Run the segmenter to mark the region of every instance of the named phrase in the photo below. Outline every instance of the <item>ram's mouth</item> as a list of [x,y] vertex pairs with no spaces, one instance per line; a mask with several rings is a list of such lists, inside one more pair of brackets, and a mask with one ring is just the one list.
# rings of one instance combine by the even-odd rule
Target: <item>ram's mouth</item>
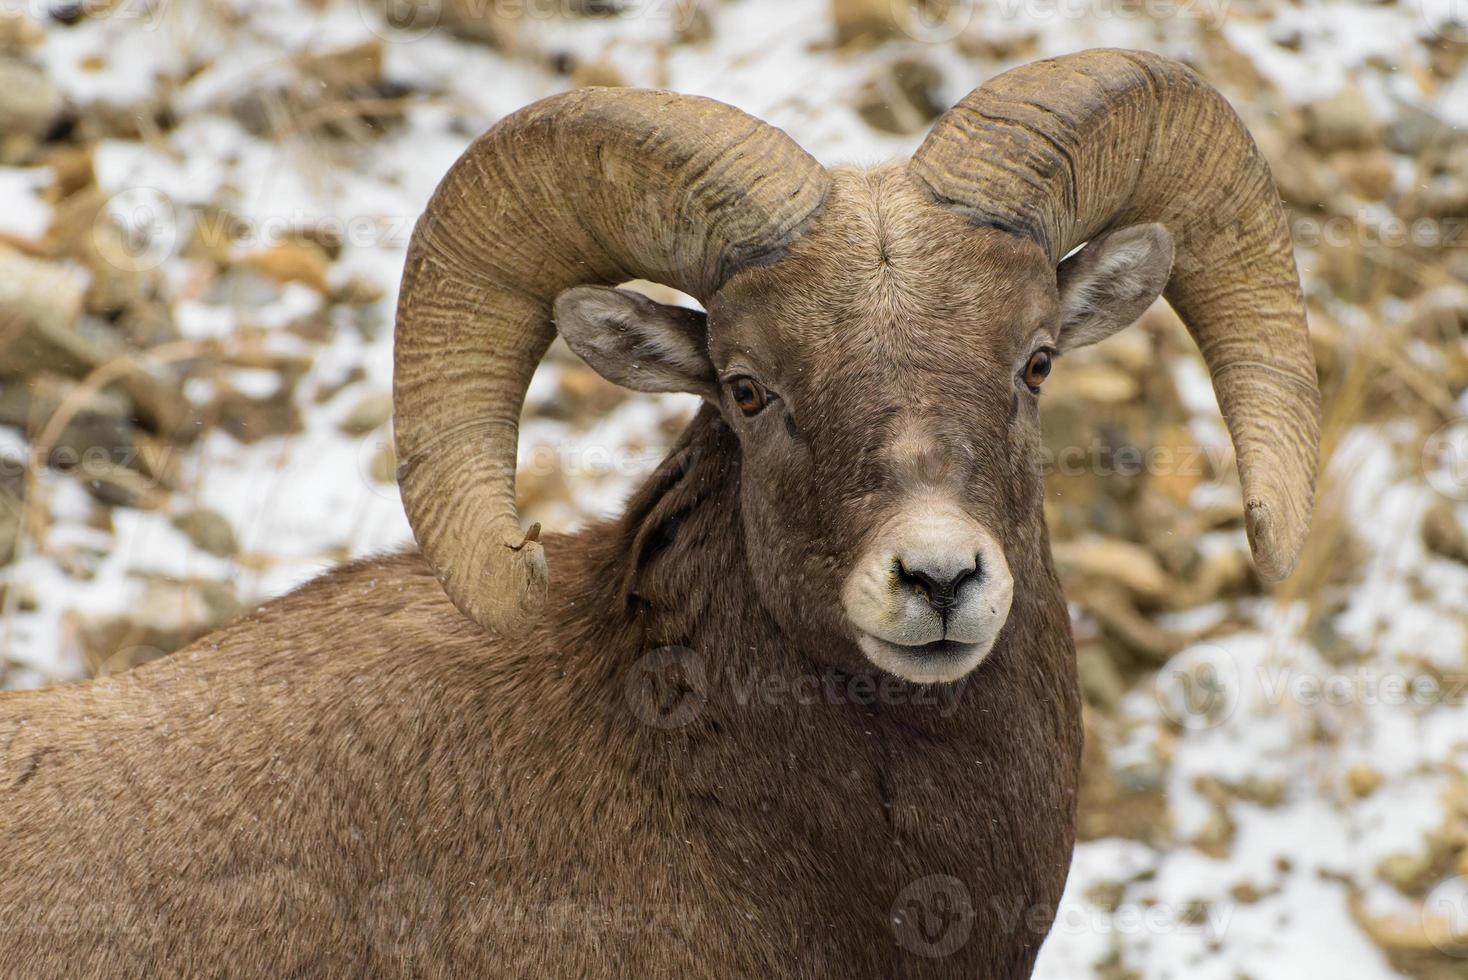
[[858,645],[868,660],[884,671],[914,683],[947,683],[959,680],[968,674],[986,658],[992,647],[992,642],[968,643],[946,640],[910,645],[898,644],[863,632],[858,635]]

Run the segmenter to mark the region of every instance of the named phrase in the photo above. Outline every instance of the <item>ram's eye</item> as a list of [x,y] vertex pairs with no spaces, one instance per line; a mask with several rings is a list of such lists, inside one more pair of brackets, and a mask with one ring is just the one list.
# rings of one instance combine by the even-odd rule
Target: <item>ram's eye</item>
[[1053,353],[1047,349],[1041,349],[1032,354],[1022,374],[1023,382],[1033,391],[1037,391],[1051,372],[1053,363]]
[[764,409],[775,397],[764,386],[748,377],[737,377],[727,383],[733,401],[746,417],[754,416]]

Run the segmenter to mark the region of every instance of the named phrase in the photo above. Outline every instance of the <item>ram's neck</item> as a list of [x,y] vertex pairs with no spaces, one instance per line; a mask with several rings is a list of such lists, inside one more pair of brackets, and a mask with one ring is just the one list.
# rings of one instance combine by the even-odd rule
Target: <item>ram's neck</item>
[[678,646],[701,650],[716,638],[720,648],[739,649],[768,644],[768,623],[750,586],[739,513],[739,456],[737,440],[712,409],[705,406],[688,426],[658,470],[634,493],[621,517],[589,531],[584,587],[602,622],[625,622],[643,649]]

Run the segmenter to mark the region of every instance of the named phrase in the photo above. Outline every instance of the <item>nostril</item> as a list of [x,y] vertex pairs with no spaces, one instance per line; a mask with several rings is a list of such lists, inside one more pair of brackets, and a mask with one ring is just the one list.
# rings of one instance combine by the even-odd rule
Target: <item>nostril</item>
[[895,562],[898,581],[924,598],[931,606],[940,611],[946,611],[957,604],[957,593],[965,582],[979,575],[981,566],[976,556],[973,565],[966,568],[941,567],[938,563],[915,564],[910,566],[900,558]]

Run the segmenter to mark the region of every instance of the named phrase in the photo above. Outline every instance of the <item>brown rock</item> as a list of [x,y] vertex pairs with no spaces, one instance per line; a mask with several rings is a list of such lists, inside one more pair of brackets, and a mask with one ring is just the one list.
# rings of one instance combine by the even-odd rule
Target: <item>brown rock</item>
[[143,580],[136,600],[125,615],[104,617],[72,616],[69,624],[94,675],[103,676],[120,672],[149,661],[165,656],[237,614],[240,605],[229,583],[197,580],[183,581],[166,578],[148,578]]
[[498,48],[508,48],[514,44],[518,23],[524,19],[530,0],[517,6],[514,2],[506,4],[491,4],[478,0],[444,0],[440,3],[406,4],[389,0],[377,0],[387,10],[389,24],[415,36],[440,24],[459,37]]
[[384,440],[372,457],[369,463],[369,474],[372,479],[379,484],[390,485],[396,483],[397,477],[396,470],[397,466],[394,445],[390,440]]
[[1165,662],[1185,644],[1185,639],[1158,626],[1138,611],[1131,597],[1122,589],[1110,583],[1095,582],[1067,586],[1067,591],[1084,610],[1095,618],[1105,635],[1123,650],[1145,664],[1157,665]]
[[1304,117],[1306,141],[1323,153],[1347,149],[1366,149],[1377,144],[1379,136],[1379,125],[1373,110],[1359,89],[1352,83],[1347,83],[1333,96],[1306,107]]
[[271,248],[245,256],[240,263],[242,267],[258,272],[273,281],[282,285],[294,282],[301,283],[324,295],[330,295],[332,291],[328,278],[328,258],[320,248],[292,241],[286,241]]
[[0,380],[0,424],[13,426],[34,436],[44,431],[58,411],[64,408],[71,416],[49,448],[49,464],[65,469],[75,469],[100,460],[127,464],[135,455],[135,428],[131,420],[133,409],[129,400],[115,388],[82,394],[76,382],[48,372],[39,372],[25,379]]
[[391,392],[372,392],[362,397],[353,407],[339,425],[339,430],[346,435],[360,437],[372,432],[386,424],[392,415],[393,401]]
[[1391,155],[1379,149],[1339,156],[1334,163],[1334,167],[1346,187],[1361,198],[1370,201],[1383,201],[1393,191],[1395,178],[1394,160]]
[[0,134],[9,135],[23,134],[35,138],[43,137],[55,124],[64,109],[64,99],[59,89],[39,70],[24,62],[12,57],[0,56]]
[[[0,565],[8,565],[18,557],[20,544],[24,537],[25,515],[24,499],[20,479],[7,478],[0,482]],[[13,476],[7,472],[6,477]]]
[[1433,859],[1428,853],[1408,853],[1402,852],[1389,855],[1381,860],[1377,867],[1377,876],[1405,894],[1413,894],[1422,891],[1425,880],[1432,872]]
[[856,108],[863,119],[875,129],[894,134],[912,134],[924,131],[942,113],[943,107],[937,100],[935,93],[941,82],[941,76],[937,69],[925,62],[909,57],[879,67],[858,94]]
[[91,496],[100,502],[108,505],[152,510],[161,508],[168,497],[152,480],[137,471],[116,463],[98,461],[86,464],[79,471],[81,483]]
[[1277,127],[1261,127],[1254,131],[1255,139],[1267,161],[1281,197],[1287,203],[1303,210],[1310,211],[1323,208],[1335,200],[1339,192],[1339,178],[1324,163],[1315,152],[1296,139],[1289,137]]
[[1077,651],[1077,666],[1081,691],[1087,702],[1100,711],[1110,714],[1116,711],[1125,692],[1125,686],[1120,673],[1101,644],[1090,644]]
[[1364,798],[1373,794],[1383,781],[1383,775],[1380,770],[1373,766],[1365,764],[1358,764],[1349,768],[1346,774],[1348,786],[1352,795],[1358,798]]
[[44,369],[76,378],[107,361],[117,350],[104,344],[97,338],[83,335],[78,326],[86,284],[73,270],[0,249],[0,375],[25,375]]
[[1423,528],[1424,542],[1431,552],[1468,565],[1468,536],[1458,518],[1455,507],[1447,500],[1438,500],[1428,511],[1424,517]]
[[343,48],[308,54],[297,63],[302,74],[317,81],[329,94],[343,95],[356,88],[366,88],[381,79],[383,68],[383,43],[379,38],[369,40]]
[[200,550],[218,557],[232,557],[238,553],[239,547],[232,527],[224,516],[210,509],[202,508],[174,516],[172,525],[186,535]]
[[899,18],[904,0],[831,0],[830,12],[835,33],[836,44],[843,47],[849,45],[871,45],[904,36]]
[[1053,548],[1055,560],[1062,573],[1072,576],[1092,578],[1116,583],[1136,597],[1152,602],[1160,602],[1174,589],[1175,584],[1158,563],[1150,551],[1131,542],[1117,539],[1086,536],[1075,540],[1056,543]]
[[265,398],[254,398],[232,387],[225,387],[214,400],[208,414],[217,419],[220,427],[242,443],[251,444],[267,437],[297,434],[303,430],[303,422],[300,411],[294,400],[292,386],[283,384],[279,390]]
[[597,60],[577,63],[571,73],[572,84],[577,87],[618,87],[625,86],[626,82],[620,71],[608,60]]

